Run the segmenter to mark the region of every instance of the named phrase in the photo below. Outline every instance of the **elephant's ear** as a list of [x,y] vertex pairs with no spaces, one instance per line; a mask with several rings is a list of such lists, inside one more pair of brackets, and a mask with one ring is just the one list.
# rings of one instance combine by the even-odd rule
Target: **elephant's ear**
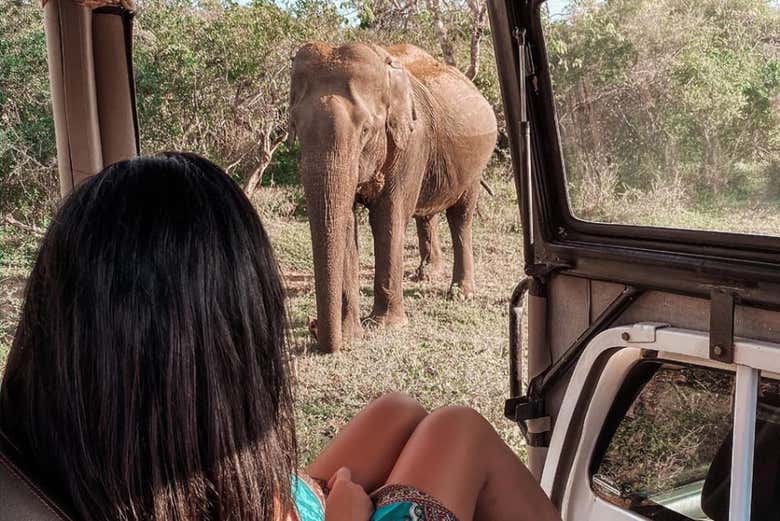
[[417,119],[411,81],[407,72],[403,66],[391,58],[387,58],[389,81],[389,94],[387,124],[387,129],[393,140],[396,147],[404,149],[414,128],[414,123]]
[[288,109],[287,120],[287,133],[286,140],[287,148],[290,149],[294,146],[297,136],[295,125],[292,115],[293,106],[291,102]]
[[290,73],[291,77],[288,105],[287,118],[287,142],[288,148],[292,148],[297,138],[297,131],[292,113],[304,94],[305,86],[305,75],[299,71],[305,67],[303,63],[307,58],[307,54],[310,48],[314,47],[314,44],[307,44],[298,51],[295,56],[291,57],[291,69]]

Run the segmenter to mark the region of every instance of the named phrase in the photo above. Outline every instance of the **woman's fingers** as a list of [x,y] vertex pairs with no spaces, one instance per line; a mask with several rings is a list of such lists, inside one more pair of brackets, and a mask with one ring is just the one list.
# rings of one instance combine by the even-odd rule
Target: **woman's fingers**
[[325,505],[325,521],[368,521],[373,512],[373,503],[361,485],[352,482],[350,469],[342,467],[330,478],[328,486],[330,490]]
[[328,488],[332,490],[336,482],[342,480],[351,482],[351,472],[349,468],[345,467],[341,467],[333,475],[328,482]]

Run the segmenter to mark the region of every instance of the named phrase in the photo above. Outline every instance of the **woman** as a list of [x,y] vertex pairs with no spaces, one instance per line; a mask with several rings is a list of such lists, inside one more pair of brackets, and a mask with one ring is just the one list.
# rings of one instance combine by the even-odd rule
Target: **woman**
[[65,499],[82,520],[319,520],[474,519],[551,520],[559,517],[526,470],[481,417],[467,408],[446,408],[429,414],[408,398],[393,394],[373,403],[349,424],[307,470],[308,477],[297,477],[291,386],[287,364],[284,295],[278,268],[267,236],[255,212],[239,187],[214,164],[192,154],[172,153],[117,163],[86,182],[63,203],[45,236],[28,283],[23,310],[0,389],[0,429],[36,467],[46,487]]

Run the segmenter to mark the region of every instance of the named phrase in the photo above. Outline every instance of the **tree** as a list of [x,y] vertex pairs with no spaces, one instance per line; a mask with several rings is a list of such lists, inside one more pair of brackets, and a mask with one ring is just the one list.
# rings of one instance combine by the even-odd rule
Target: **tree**
[[778,153],[777,136],[780,114],[769,107],[780,98],[780,86],[776,72],[780,67],[780,45],[775,35],[780,34],[780,9],[769,1],[741,0],[726,3],[715,0],[688,2],[637,0],[575,0],[566,16],[548,23],[548,46],[568,173],[575,186],[599,185],[605,177],[611,180],[608,189],[626,194],[634,190],[647,192],[660,185],[678,184],[680,188],[701,195],[738,190],[745,177],[738,171],[767,169]]
[[140,43],[136,55],[138,98],[144,148],[154,150],[171,147],[195,150],[208,154],[227,167],[227,171],[241,180],[249,196],[255,191],[279,146],[286,138],[290,59],[307,34],[305,26],[289,12],[272,3],[256,2],[246,6],[233,3],[209,5],[207,10],[183,1],[172,9],[168,0],[145,0],[139,15],[137,32]]
[[481,44],[485,31],[487,12],[487,5],[485,1],[475,0],[468,0],[468,4],[472,19],[470,46],[470,58],[469,67],[466,73],[466,77],[473,80],[479,72],[481,52]]
[[426,42],[434,43],[439,49],[442,61],[457,68],[463,54],[467,54],[468,66],[462,71],[472,80],[478,75],[481,64],[482,46],[487,28],[487,4],[485,0],[357,0],[356,9],[361,15],[361,28],[371,30],[376,34],[389,33],[395,39],[402,36],[431,50],[431,46]]

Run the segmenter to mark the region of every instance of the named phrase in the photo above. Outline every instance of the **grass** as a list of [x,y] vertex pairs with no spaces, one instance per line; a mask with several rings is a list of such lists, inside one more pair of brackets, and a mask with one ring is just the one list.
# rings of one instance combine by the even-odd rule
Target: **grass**
[[747,190],[735,190],[718,194],[697,191],[680,180],[664,179],[665,183],[656,183],[648,190],[629,188],[622,192],[617,191],[616,178],[608,177],[602,186],[596,181],[582,181],[573,192],[572,200],[575,214],[582,219],[599,222],[698,230],[712,230],[716,231],[780,236],[780,193],[769,181],[764,180]]
[[[365,337],[333,355],[319,355],[308,333],[308,320],[315,315],[311,251],[308,224],[295,201],[300,199],[296,188],[263,188],[256,200],[284,271],[290,298],[289,306],[296,352],[294,363],[297,394],[297,425],[303,459],[307,460],[316,455],[341,426],[369,401],[388,391],[405,391],[419,399],[426,407],[433,408],[448,404],[466,404],[475,408],[488,418],[507,442],[521,454],[523,449],[519,430],[502,416],[503,402],[508,392],[508,346],[506,309],[509,295],[522,274],[520,258],[520,229],[512,183],[506,180],[494,180],[496,198],[483,197],[474,229],[474,250],[478,287],[476,297],[469,301],[448,300],[445,295],[448,288],[452,259],[449,234],[445,219],[440,220],[439,229],[445,260],[445,271],[431,282],[412,282],[409,277],[419,262],[414,223],[409,224],[406,235],[404,268],[407,275],[404,285],[406,311],[410,322],[403,327],[366,331]],[[370,311],[373,274],[372,239],[364,211],[360,214],[361,306],[364,316]],[[289,209],[286,215],[267,211],[268,207]],[[280,205],[285,198],[293,202]]]
[[[440,219],[439,230],[445,256],[445,273],[430,282],[412,282],[407,275],[404,285],[408,324],[397,328],[367,331],[365,337],[333,355],[318,354],[308,331],[308,322],[315,314],[310,236],[300,188],[293,186],[262,187],[254,201],[270,235],[285,276],[293,334],[293,362],[296,385],[296,415],[303,463],[310,460],[359,409],[372,399],[388,391],[408,391],[430,409],[448,404],[468,404],[486,416],[509,445],[521,455],[525,451],[517,428],[502,417],[502,406],[508,392],[507,302],[513,287],[522,275],[520,226],[512,181],[494,174],[489,179],[496,193],[494,198],[483,194],[474,227],[474,251],[478,292],[472,301],[446,300],[452,256],[446,220]],[[663,200],[623,206],[618,214],[607,217],[648,224],[674,224],[693,228],[754,229],[780,236],[780,212],[746,206],[670,210]],[[24,282],[34,259],[36,238],[4,225],[0,229],[0,372],[4,363],[18,315]],[[373,267],[372,244],[366,213],[360,213],[361,294],[362,311],[365,316],[370,309]],[[418,265],[418,256],[414,224],[410,224],[406,236],[404,267],[408,276]]]
[[[441,276],[429,282],[404,281],[405,303],[409,322],[405,327],[367,331],[365,337],[333,355],[319,355],[308,333],[308,321],[315,313],[310,235],[299,187],[289,186],[261,188],[254,201],[270,236],[284,273],[288,289],[290,318],[293,326],[297,424],[303,464],[318,453],[333,435],[367,402],[389,391],[406,391],[430,408],[451,404],[466,404],[474,407],[487,417],[506,441],[522,455],[523,447],[518,429],[502,416],[503,402],[508,392],[508,373],[507,302],[514,285],[522,275],[520,256],[521,239],[513,186],[509,180],[491,179],[496,197],[483,196],[474,229],[474,253],[477,272],[477,294],[473,300],[463,302],[446,299],[452,260],[449,233],[445,220],[441,218],[439,230],[444,252],[445,269]],[[20,308],[24,282],[34,259],[37,239],[3,224],[0,238],[0,372],[4,365]],[[360,214],[361,304],[364,316],[370,310],[373,266],[372,245],[366,212]],[[409,274],[416,268],[419,260],[413,222],[408,228],[405,252],[405,271]]]
[[733,425],[732,402],[734,375],[699,368],[667,366],[657,372],[636,398],[617,429],[598,471],[603,476],[631,492],[647,497],[704,479],[723,441],[729,433]]

